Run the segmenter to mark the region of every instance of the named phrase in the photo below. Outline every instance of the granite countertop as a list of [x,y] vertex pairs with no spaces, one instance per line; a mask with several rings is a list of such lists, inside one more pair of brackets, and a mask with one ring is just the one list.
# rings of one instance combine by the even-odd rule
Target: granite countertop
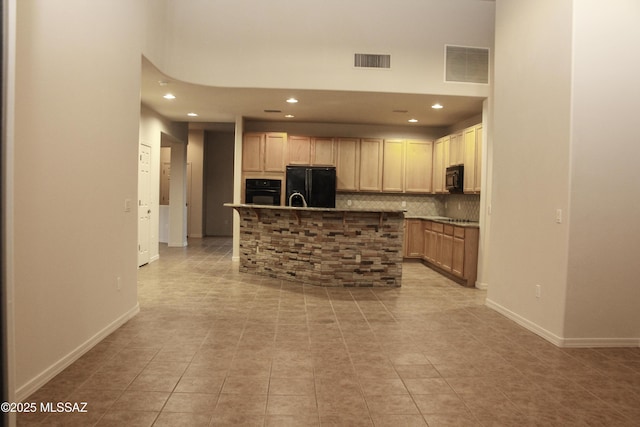
[[382,213],[402,213],[406,212],[406,209],[382,209],[360,208],[348,208],[344,209],[338,208],[328,208],[306,207],[277,206],[269,205],[246,204],[224,203],[224,207],[239,208],[262,209],[280,210],[303,211],[330,212],[359,212]]
[[462,221],[447,217],[437,216],[429,216],[409,215],[405,215],[405,219],[417,219],[428,220],[441,223],[454,225],[460,227],[466,227],[479,228],[479,222],[471,221]]

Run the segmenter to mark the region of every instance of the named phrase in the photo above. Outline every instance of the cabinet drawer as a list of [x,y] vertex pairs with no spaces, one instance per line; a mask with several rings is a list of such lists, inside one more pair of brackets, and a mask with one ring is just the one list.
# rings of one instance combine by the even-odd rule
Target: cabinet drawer
[[453,235],[454,229],[455,228],[451,225],[444,225],[444,234],[447,235]]
[[440,223],[434,223],[436,222],[432,223],[432,231],[439,233],[442,233],[444,225]]
[[465,229],[462,227],[455,227],[454,230],[454,237],[464,239],[465,233]]

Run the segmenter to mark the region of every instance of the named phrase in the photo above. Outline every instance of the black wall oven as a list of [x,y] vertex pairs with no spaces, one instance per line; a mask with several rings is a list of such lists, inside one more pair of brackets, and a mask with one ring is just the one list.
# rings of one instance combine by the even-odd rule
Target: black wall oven
[[281,193],[282,181],[277,179],[246,179],[245,188],[245,204],[274,205],[276,206],[281,205]]

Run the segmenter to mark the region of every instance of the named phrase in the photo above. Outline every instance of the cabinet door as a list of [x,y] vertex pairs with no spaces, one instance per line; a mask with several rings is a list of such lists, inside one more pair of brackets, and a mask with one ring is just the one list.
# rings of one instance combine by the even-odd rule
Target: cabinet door
[[458,165],[464,163],[464,143],[463,132],[450,135],[449,156],[449,166]]
[[418,219],[408,219],[407,222],[407,226],[405,231],[407,234],[407,256],[413,258],[421,258],[423,255],[424,244],[423,241],[424,235],[423,230],[422,221]]
[[336,164],[337,184],[337,189],[347,191],[358,191],[359,164],[359,147],[360,143],[358,139],[352,138],[345,138],[337,140],[337,160]]
[[481,189],[481,183],[482,161],[483,137],[483,128],[481,124],[476,126],[476,135],[475,158],[475,171],[474,192],[480,193]]
[[437,232],[430,230],[432,231],[428,231],[429,240],[428,247],[429,252],[425,254],[428,261],[434,264],[438,264],[438,249],[439,237],[438,239],[439,234]]
[[287,141],[288,165],[307,165],[311,164],[311,138],[302,136],[289,136]]
[[452,267],[453,251],[453,235],[442,234],[441,236],[440,267],[447,271],[451,271]]
[[445,141],[448,137],[438,139],[435,143],[434,149],[433,168],[433,184],[435,193],[445,193],[445,176],[446,170],[444,166],[444,153]]
[[452,259],[451,270],[453,274],[459,277],[464,278],[464,263],[465,243],[463,238],[454,237],[453,240]]
[[432,192],[433,147],[432,141],[407,141],[405,148],[405,192],[420,193],[428,193]]
[[285,172],[286,145],[287,137],[286,133],[267,133],[265,136],[264,163],[264,172]]
[[336,150],[335,146],[336,144],[333,138],[313,138],[311,147],[312,153],[311,164],[315,165],[330,166],[336,166]]
[[383,147],[383,191],[392,192],[403,192],[404,188],[404,174],[405,170],[404,165],[404,152],[405,144],[403,140],[384,140]]
[[383,145],[381,139],[360,139],[360,164],[359,187],[360,191],[382,191],[382,171]]
[[263,148],[264,134],[245,134],[243,138],[242,155],[243,155],[242,166],[243,171],[248,172],[259,172],[263,170]]
[[465,193],[474,191],[476,152],[476,127],[466,128],[464,132],[464,191]]

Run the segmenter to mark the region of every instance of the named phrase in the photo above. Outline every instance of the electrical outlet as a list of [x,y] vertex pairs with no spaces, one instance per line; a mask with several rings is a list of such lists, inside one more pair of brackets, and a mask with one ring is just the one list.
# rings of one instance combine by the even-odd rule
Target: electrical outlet
[[121,277],[118,276],[116,279],[116,286],[118,291],[120,291],[122,288],[122,282]]
[[537,284],[535,287],[535,294],[536,298],[540,298],[541,294],[541,285]]
[[131,199],[125,199],[124,204],[124,211],[126,212],[130,212],[131,210]]
[[405,208],[406,206],[406,201],[403,200],[401,203],[401,207]]
[[361,255],[359,254],[358,253],[355,257],[355,261],[358,263],[362,262],[361,261]]
[[562,209],[557,209],[556,212],[556,223],[560,224],[561,222],[562,224]]
[[347,200],[347,206],[352,206],[352,200],[348,199],[350,200]]
[[458,202],[457,209],[460,210],[461,210],[461,204],[462,203]]

